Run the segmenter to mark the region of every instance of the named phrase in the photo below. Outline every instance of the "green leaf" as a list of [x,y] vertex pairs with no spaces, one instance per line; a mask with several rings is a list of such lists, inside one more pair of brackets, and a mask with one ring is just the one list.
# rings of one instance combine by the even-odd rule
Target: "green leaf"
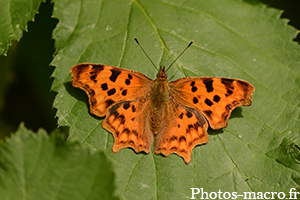
[[[116,173],[117,194],[124,199],[178,199],[191,198],[191,188],[202,188],[207,192],[236,192],[241,195],[245,192],[289,192],[291,188],[299,188],[300,168],[299,156],[300,136],[300,66],[299,59],[300,47],[292,41],[298,31],[287,25],[287,20],[279,19],[281,12],[259,4],[253,5],[240,1],[225,0],[219,1],[146,0],[76,1],[55,1],[54,17],[60,20],[54,32],[58,52],[52,63],[56,68],[53,74],[54,80],[52,88],[58,92],[54,105],[57,109],[57,115],[60,126],[70,126],[69,141],[75,141],[104,152],[112,162]],[[166,158],[160,155],[135,154],[131,149],[123,149],[117,154],[112,153],[113,136],[101,127],[102,119],[89,114],[87,96],[84,92],[71,86],[70,68],[77,63],[89,62],[111,65],[142,72],[150,78],[155,78],[156,71],[132,38],[137,37],[144,48],[156,65],[169,65],[191,40],[195,40],[193,44],[168,72],[170,81],[187,76],[217,76],[243,79],[254,85],[256,89],[253,96],[253,104],[249,107],[238,108],[232,113],[228,127],[217,131],[209,130],[210,141],[205,145],[196,147],[192,153],[192,162],[187,166],[181,158],[173,154]]]
[[22,32],[27,29],[27,22],[33,20],[34,16],[37,12],[39,7],[42,0],[21,1],[19,0],[7,0],[3,1],[0,1],[0,55],[6,54],[9,46],[12,40],[19,40],[22,36]]
[[44,130],[40,129],[36,134],[21,125],[15,135],[0,145],[0,200],[11,199],[32,199],[44,199],[42,200],[53,199],[113,199],[114,183],[113,184],[114,175],[112,171],[111,165],[104,154],[99,152],[92,155],[89,150],[81,147],[78,143],[66,143],[53,134],[49,137]]

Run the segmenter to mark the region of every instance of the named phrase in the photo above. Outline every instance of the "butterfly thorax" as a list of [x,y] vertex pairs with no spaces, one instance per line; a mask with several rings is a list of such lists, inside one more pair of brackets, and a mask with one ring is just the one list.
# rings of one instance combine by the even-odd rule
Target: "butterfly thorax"
[[163,129],[165,127],[161,127],[163,123],[167,116],[167,107],[169,100],[169,87],[167,78],[167,74],[165,72],[165,67],[160,67],[160,71],[158,72],[156,80],[154,82],[153,93],[151,101],[152,108],[151,109],[151,126],[153,133],[157,133]]

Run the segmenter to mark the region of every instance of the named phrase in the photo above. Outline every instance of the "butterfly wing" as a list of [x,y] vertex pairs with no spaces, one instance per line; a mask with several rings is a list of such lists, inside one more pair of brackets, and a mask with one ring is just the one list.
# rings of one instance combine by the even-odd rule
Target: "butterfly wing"
[[105,116],[109,108],[110,108],[117,103],[128,101],[132,101],[140,98],[144,96],[150,92],[153,84],[153,80],[149,79],[144,75],[138,72],[115,67],[106,65],[86,63],[76,65],[71,68],[72,80],[72,85],[85,91],[89,98],[90,108],[90,112],[95,115],[101,117]]
[[206,118],[209,122],[211,128],[216,129],[227,127],[227,122],[231,114],[232,110],[239,106],[250,106],[251,104],[252,95],[255,89],[251,84],[245,81],[237,79],[225,78],[211,78],[182,78],[175,81],[169,83],[171,96],[180,104],[184,105],[188,107],[193,108],[201,112]]
[[136,153],[143,151],[149,154],[152,144],[154,135],[150,127],[149,100],[150,98],[146,96],[146,97],[139,99],[135,101],[128,101],[116,104],[110,108],[105,119],[102,124],[103,128],[104,128],[113,134],[114,138],[114,144],[112,148],[112,152],[116,153],[122,148],[130,147],[134,149]]
[[121,148],[132,147],[138,154],[141,150],[149,154],[153,139],[153,134],[150,129],[149,122],[148,101],[146,101],[151,93],[153,85],[153,81],[141,73],[106,65],[94,64],[87,63],[85,64],[79,64],[71,68],[72,80],[72,85],[85,91],[89,98],[90,108],[90,112],[100,117],[106,116],[101,126],[112,133],[114,137],[114,144],[112,148],[113,153],[117,153]]
[[254,87],[250,84],[244,81],[238,79],[218,78],[182,78],[169,83],[169,93],[170,91],[169,105],[167,111],[167,116],[171,116],[166,120],[167,128],[157,134],[154,151],[156,154],[160,153],[168,157],[171,153],[175,153],[183,158],[188,165],[191,159],[191,152],[196,145],[207,143],[209,138],[207,132],[208,125],[207,120],[213,129],[219,129],[227,126],[227,122],[232,110],[239,106],[247,106],[251,105],[251,96],[254,91]]
[[208,124],[203,114],[201,114],[198,110],[191,108],[186,107],[177,103],[171,98],[167,111],[168,112],[167,116],[170,116],[166,122],[167,127],[163,131],[158,133],[156,137],[154,152],[156,154],[162,153],[164,156],[168,156],[172,153],[175,153],[183,158],[187,164],[191,161],[191,153],[194,147],[200,144],[207,143],[209,138],[207,132]]

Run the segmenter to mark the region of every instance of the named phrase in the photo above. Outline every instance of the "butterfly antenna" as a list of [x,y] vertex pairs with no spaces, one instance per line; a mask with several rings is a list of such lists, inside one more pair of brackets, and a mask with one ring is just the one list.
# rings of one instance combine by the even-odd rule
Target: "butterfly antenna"
[[188,48],[192,45],[194,41],[191,41],[188,45],[182,52],[170,65],[166,70],[167,71],[176,61]]
[[137,39],[137,38],[134,37],[134,39],[136,42],[140,47],[144,53],[148,58],[153,65],[157,70],[158,71],[159,71],[155,64],[153,62],[148,55],[144,50]]

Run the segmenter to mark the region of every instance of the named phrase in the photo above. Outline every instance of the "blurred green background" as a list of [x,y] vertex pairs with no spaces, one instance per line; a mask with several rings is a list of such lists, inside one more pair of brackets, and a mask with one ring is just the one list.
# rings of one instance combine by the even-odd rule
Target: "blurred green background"
[[[0,56],[0,140],[16,131],[20,123],[24,122],[26,127],[35,131],[40,127],[44,128],[48,132],[53,131],[57,126],[57,120],[55,117],[55,110],[52,106],[55,97],[55,93],[50,91],[52,80],[51,75],[53,71],[54,67],[50,65],[52,59],[55,54],[54,41],[52,38],[52,32],[59,20],[51,17],[54,4],[48,0],[40,5],[39,13],[35,17],[34,22],[28,22],[28,32],[24,31],[21,41],[13,41],[6,56]],[[300,0],[265,0],[259,1],[255,0],[244,0],[246,2],[254,5],[261,1],[271,7],[277,8],[285,11],[280,18],[286,18],[290,20],[289,24],[300,30],[300,11],[299,13],[300,4]],[[295,41],[300,42],[300,36],[298,35]]]

